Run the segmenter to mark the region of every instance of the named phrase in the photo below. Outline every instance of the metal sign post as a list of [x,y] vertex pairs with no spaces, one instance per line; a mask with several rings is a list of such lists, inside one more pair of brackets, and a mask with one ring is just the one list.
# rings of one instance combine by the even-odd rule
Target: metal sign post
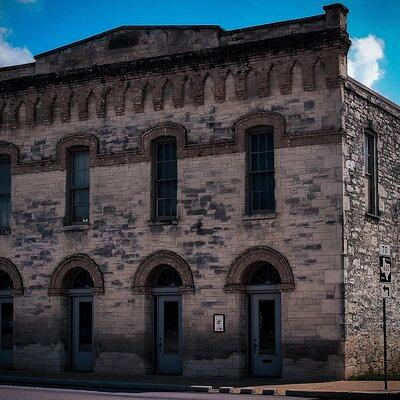
[[381,285],[381,296],[383,300],[383,330],[384,352],[384,386],[386,391],[388,389],[387,368],[387,337],[386,314],[386,299],[390,297],[391,292],[390,288],[391,276],[391,267],[390,246],[381,244],[380,247],[380,273],[379,273]]

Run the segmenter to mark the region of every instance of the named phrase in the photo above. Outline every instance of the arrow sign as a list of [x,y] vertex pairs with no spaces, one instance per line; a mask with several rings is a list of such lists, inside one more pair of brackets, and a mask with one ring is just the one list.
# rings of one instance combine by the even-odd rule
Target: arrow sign
[[381,297],[384,298],[389,298],[390,296],[390,286],[386,284],[383,284],[381,288]]

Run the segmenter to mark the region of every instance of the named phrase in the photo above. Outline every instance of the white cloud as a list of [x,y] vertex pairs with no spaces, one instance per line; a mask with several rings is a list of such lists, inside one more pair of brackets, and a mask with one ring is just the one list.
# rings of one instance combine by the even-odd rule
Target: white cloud
[[352,38],[352,45],[349,53],[348,68],[348,74],[361,82],[367,86],[370,87],[382,77],[384,73],[379,63],[384,57],[384,48],[385,44],[383,40],[370,33],[368,36],[360,38]]
[[12,32],[4,27],[0,27],[0,67],[22,64],[30,62],[34,60],[31,52],[25,47],[14,47],[6,40],[8,35]]

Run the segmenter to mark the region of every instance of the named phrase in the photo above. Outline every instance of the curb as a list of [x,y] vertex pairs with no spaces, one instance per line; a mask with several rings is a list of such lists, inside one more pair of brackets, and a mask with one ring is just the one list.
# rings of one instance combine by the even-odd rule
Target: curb
[[285,396],[298,397],[316,398],[320,399],[351,400],[396,400],[400,398],[400,391],[392,392],[357,392],[335,391],[318,391],[296,390],[291,390],[289,389],[285,391]]
[[164,384],[140,383],[135,383],[115,381],[82,380],[76,379],[54,378],[23,377],[25,378],[12,376],[0,376],[0,385],[16,384],[20,386],[24,385],[47,386],[84,388],[101,389],[112,389],[137,390],[172,392],[208,392],[211,387],[207,386],[182,385]]

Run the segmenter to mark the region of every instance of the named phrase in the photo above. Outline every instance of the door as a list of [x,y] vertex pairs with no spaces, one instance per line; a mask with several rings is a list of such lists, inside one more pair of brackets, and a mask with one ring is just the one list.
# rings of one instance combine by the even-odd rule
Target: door
[[76,371],[92,371],[94,366],[94,359],[92,346],[93,328],[93,304],[91,295],[86,297],[72,297],[72,325],[71,329],[72,369]]
[[181,352],[182,344],[182,323],[181,300],[181,296],[177,295],[171,295],[167,296],[157,296],[157,372],[161,374],[182,374],[182,356]]
[[280,326],[281,322],[280,309],[280,293],[272,294],[251,294],[251,312],[252,316],[251,327],[251,340],[252,360],[253,374],[264,376],[281,376],[281,330]]
[[13,302],[12,298],[0,298],[0,368],[12,368],[13,364]]

